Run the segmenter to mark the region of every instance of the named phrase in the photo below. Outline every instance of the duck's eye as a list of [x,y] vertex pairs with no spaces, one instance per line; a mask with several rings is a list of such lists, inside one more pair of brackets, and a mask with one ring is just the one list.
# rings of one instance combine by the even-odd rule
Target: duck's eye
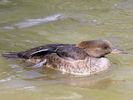
[[102,49],[108,49],[108,47],[106,46]]

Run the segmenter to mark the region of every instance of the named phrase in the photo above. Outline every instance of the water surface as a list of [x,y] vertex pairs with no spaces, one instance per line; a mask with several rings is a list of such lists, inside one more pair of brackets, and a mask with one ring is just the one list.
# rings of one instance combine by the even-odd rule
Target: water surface
[[42,69],[34,69],[26,68],[22,62],[18,60],[14,60],[6,59],[0,56],[0,96],[1,100],[15,100],[13,99],[22,100],[131,100],[133,91],[133,39],[133,0],[26,0],[1,0],[0,3],[0,52],[13,51],[19,51],[27,49],[33,47],[49,43],[75,43],[79,42],[83,40],[98,39],[105,39],[110,41],[117,47],[124,50],[129,53],[126,55],[109,55],[108,57],[112,62],[112,68],[104,72],[88,77],[78,77],[66,74],[61,73],[53,70],[47,69],[43,72]]

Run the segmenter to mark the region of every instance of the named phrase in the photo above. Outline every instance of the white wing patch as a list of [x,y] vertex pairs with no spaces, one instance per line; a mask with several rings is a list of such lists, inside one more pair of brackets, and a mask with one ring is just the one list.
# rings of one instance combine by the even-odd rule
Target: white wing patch
[[32,53],[31,56],[38,53],[45,51],[48,51],[50,49],[42,49],[40,50],[39,50],[35,52]]

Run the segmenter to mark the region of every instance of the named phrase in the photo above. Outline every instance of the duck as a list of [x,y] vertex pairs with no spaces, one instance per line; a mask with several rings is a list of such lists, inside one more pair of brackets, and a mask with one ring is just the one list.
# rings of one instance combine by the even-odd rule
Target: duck
[[111,63],[109,59],[105,56],[112,53],[115,54],[125,53],[123,51],[113,47],[111,43],[107,40],[90,40],[86,41],[82,41],[77,44],[48,44],[40,46],[26,50],[18,52],[7,52],[2,54],[3,57],[10,58],[22,59],[28,62],[33,62],[35,67],[40,67],[44,66],[50,68],[60,71],[64,73],[68,73],[74,75],[92,75],[102,71],[107,70],[110,66],[111,68]]

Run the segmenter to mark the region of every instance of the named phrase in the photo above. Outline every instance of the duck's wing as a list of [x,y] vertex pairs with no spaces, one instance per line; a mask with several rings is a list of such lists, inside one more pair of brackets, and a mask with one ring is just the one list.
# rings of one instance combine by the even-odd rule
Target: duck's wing
[[65,46],[63,47],[59,47],[56,51],[56,53],[58,56],[68,60],[70,59],[77,60],[81,60],[85,59],[88,55],[84,50],[75,46]]
[[47,45],[41,46],[30,49],[25,51],[19,52],[11,52],[3,53],[2,56],[9,58],[20,58],[27,59],[38,56],[43,56],[47,54],[54,53],[56,53],[57,49],[61,47],[67,46],[71,46],[70,47],[75,45],[73,44],[49,44]]

